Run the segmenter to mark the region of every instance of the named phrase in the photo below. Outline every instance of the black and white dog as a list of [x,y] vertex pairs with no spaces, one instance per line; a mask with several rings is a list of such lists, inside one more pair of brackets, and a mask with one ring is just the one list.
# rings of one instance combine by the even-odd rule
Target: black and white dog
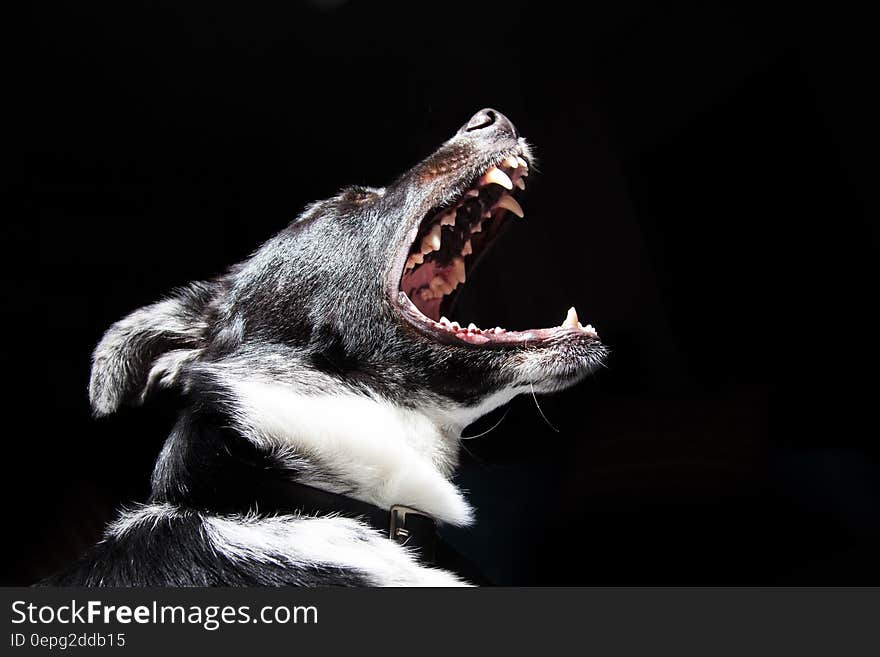
[[213,281],[193,283],[162,301],[136,311],[110,327],[94,351],[89,393],[95,416],[106,416],[127,403],[139,404],[158,387],[178,390],[185,405],[157,460],[148,503],[126,511],[108,527],[104,539],[70,569],[46,581],[57,585],[462,585],[468,580],[437,565],[434,522],[467,526],[473,511],[451,480],[463,427],[522,392],[551,392],[573,385],[601,363],[606,351],[591,327],[581,325],[573,308],[560,327],[520,331],[464,327],[446,318],[457,290],[503,225],[523,212],[514,195],[526,187],[531,151],[507,117],[492,109],[481,110],[433,154],[386,188],[349,187],[330,199],[311,204],[293,222],[244,261]]

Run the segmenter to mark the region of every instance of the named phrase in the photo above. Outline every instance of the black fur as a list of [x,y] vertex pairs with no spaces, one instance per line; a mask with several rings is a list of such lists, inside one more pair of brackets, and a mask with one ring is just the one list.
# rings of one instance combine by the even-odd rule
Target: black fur
[[203,521],[197,511],[185,510],[182,516],[136,527],[120,538],[108,538],[95,547],[88,555],[66,571],[45,580],[42,584],[50,586],[278,586],[363,586],[371,584],[365,574],[346,569],[312,565],[287,563],[280,559],[264,559],[260,561],[233,560],[214,550],[204,536]]
[[89,392],[96,416],[111,413],[123,404],[140,404],[156,386],[179,391],[186,405],[156,464],[150,503],[175,505],[181,514],[109,536],[71,570],[47,581],[53,584],[120,585],[363,584],[364,574],[332,568],[279,566],[233,561],[216,553],[205,540],[203,515],[272,510],[271,482],[292,479],[334,483],[334,490],[345,492],[345,475],[304,455],[268,450],[240,434],[234,421],[235,397],[227,382],[254,374],[310,393],[373,395],[405,408],[444,403],[470,407],[512,384],[527,385],[540,392],[561,388],[581,378],[603,359],[604,349],[597,340],[562,340],[542,346],[482,348],[433,340],[402,319],[396,296],[407,236],[428,212],[459,197],[478,175],[502,155],[527,147],[502,114],[488,110],[479,113],[440,149],[385,189],[352,188],[312,205],[248,259],[214,280],[191,284],[164,301],[140,309],[111,327],[95,351]]

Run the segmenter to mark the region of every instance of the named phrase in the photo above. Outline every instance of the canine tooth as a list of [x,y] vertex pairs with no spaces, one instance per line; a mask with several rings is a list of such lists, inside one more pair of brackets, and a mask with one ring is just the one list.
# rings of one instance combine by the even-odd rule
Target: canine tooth
[[519,177],[518,177],[514,180],[514,184],[521,190],[525,190],[526,186],[522,176]]
[[438,250],[441,245],[441,239],[440,235],[441,227],[439,224],[434,224],[429,233],[424,236],[421,245],[421,253],[426,254]]
[[513,197],[508,194],[503,194],[496,203],[495,207],[499,207],[508,210],[520,218],[524,218],[524,213],[519,203]]
[[451,211],[442,216],[440,220],[440,226],[449,225],[455,225],[456,213],[453,211]]
[[519,165],[524,168],[522,175],[528,175],[528,165],[526,161],[522,158],[518,156],[516,158]]
[[571,307],[568,311],[567,315],[564,321],[561,326],[569,328],[578,328],[578,318],[577,313],[574,307]]
[[483,185],[494,183],[500,185],[508,190],[513,189],[513,184],[509,177],[503,171],[492,165],[480,179],[480,183]]
[[509,156],[504,160],[503,164],[511,168],[516,169],[518,166],[518,159],[514,156]]
[[473,253],[471,241],[470,238],[464,242],[461,253],[464,256],[469,255]]
[[460,257],[453,258],[450,274],[453,280],[457,283],[462,283],[466,282],[466,277],[464,260]]

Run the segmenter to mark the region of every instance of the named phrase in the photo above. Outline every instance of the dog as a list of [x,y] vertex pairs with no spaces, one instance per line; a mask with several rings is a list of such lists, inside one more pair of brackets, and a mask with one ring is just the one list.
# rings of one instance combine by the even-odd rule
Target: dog
[[444,565],[436,525],[463,526],[473,522],[473,510],[452,480],[463,427],[523,392],[554,392],[574,385],[602,363],[607,351],[590,325],[582,326],[573,307],[560,326],[522,331],[461,325],[448,319],[455,297],[498,232],[524,214],[516,196],[524,189],[533,161],[531,149],[508,118],[494,109],[480,110],[434,153],[385,188],[351,187],[326,200],[315,202],[249,257],[212,281],[193,283],[113,324],[94,350],[88,396],[95,416],[107,416],[125,404],[139,405],[160,388],[180,397],[182,410],[156,461],[147,502],[123,511],[94,548],[68,569],[46,580],[48,585],[125,586],[337,585],[342,586],[455,586],[475,583],[460,569]]

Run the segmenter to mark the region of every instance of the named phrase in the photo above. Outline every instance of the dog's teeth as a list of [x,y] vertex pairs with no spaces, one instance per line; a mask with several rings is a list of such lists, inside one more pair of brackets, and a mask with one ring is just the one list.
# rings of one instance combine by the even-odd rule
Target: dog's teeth
[[443,325],[447,325],[451,322],[444,316],[441,316],[439,323]]
[[504,165],[514,169],[518,168],[518,159],[514,156],[508,156],[503,162]]
[[578,323],[579,328],[584,332],[594,337],[598,338],[598,335],[594,328],[589,324],[584,326]]
[[509,177],[503,171],[492,165],[480,179],[480,184],[484,186],[493,183],[500,185],[508,190],[513,189],[513,184]]
[[471,241],[470,238],[464,242],[461,253],[464,256],[469,255],[473,253]]
[[470,229],[471,233],[480,233],[482,230],[482,221],[481,221],[474,224],[472,225]]
[[525,190],[526,186],[524,181],[522,177],[520,177],[522,176],[518,177],[514,180],[514,184],[521,190]]
[[511,212],[520,218],[524,218],[524,213],[520,205],[513,197],[508,194],[502,194],[502,195],[497,202],[494,207],[498,207],[503,208]]
[[457,321],[453,321],[455,322],[451,322],[450,327],[453,330],[457,331],[461,329],[461,327]]
[[474,323],[470,323],[468,326],[468,331],[470,332],[474,332],[479,331],[479,329]]
[[493,331],[497,334],[499,334],[505,332],[505,331],[506,330],[496,326]]
[[441,217],[440,222],[440,226],[449,225],[455,225],[456,215],[455,211],[450,211]]
[[440,237],[441,227],[439,224],[434,224],[431,228],[430,232],[424,236],[421,245],[421,250],[422,254],[427,254],[433,251],[439,250],[441,243],[441,235]]
[[578,328],[578,316],[576,311],[574,307],[571,307],[568,311],[567,315],[564,321],[561,326],[565,328]]
[[479,194],[479,190],[475,189],[470,189],[465,193],[464,197],[477,197]]
[[526,161],[522,158],[518,156],[517,155],[516,159],[518,163],[523,169],[522,175],[527,176],[528,174],[528,165]]
[[465,264],[463,258],[457,257],[453,259],[450,273],[453,280],[459,283],[465,283],[466,279]]

